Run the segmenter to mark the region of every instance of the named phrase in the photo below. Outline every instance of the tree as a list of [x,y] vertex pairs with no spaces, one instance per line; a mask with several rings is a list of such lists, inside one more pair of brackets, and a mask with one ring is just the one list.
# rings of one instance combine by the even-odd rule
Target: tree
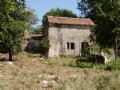
[[35,14],[35,10],[30,8],[29,6],[26,10],[27,11],[23,11],[25,12],[24,15],[26,23],[28,27],[27,28],[28,32],[30,33],[34,32],[35,28],[34,25],[38,23],[37,22],[39,21],[38,15],[37,17],[37,14]]
[[42,32],[43,28],[43,26],[42,26],[38,25],[40,26],[34,27],[33,28],[31,31],[32,34],[42,34],[43,30]]
[[[114,46],[115,58],[115,62],[117,65],[117,49],[119,45],[120,37],[120,15],[119,17],[120,13],[120,0],[82,0],[78,2],[78,9],[81,10],[81,11],[85,17],[89,17],[96,23],[95,30],[94,28],[93,32],[95,36],[96,42],[100,45],[101,49],[108,47],[110,47],[110,48]],[[82,7],[83,5],[83,9]]]
[[46,37],[44,38],[43,38],[39,44],[41,53],[45,55],[45,53],[46,55],[50,47],[51,46],[48,38]]
[[0,8],[1,6],[0,11],[0,47],[1,47],[7,51],[8,53],[9,51],[9,60],[12,61],[12,53],[14,50],[19,51],[21,50],[21,43],[24,31],[25,30],[26,30],[28,26],[29,28],[29,24],[26,24],[30,22],[30,18],[32,17],[29,17],[29,14],[30,12],[26,10],[27,6],[26,8],[25,0],[20,0],[20,2],[19,2],[16,0],[10,1],[12,0],[8,1],[10,0],[0,0]]
[[47,19],[47,15],[54,16],[68,17],[78,18],[76,17],[78,16],[71,11],[72,10],[63,9],[55,8],[57,9],[52,9],[48,12],[44,14],[46,15],[43,15],[42,24],[43,30],[41,31],[44,31],[45,23]]

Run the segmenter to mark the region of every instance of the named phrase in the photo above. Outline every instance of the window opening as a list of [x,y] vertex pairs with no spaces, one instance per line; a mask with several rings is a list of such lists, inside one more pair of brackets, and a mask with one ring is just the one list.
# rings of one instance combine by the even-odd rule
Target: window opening
[[67,49],[75,49],[75,43],[71,42],[67,42]]

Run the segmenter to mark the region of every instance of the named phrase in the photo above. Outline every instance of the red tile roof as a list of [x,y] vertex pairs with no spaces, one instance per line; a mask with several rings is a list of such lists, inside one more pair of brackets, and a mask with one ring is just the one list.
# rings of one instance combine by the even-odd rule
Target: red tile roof
[[30,40],[28,39],[40,40],[43,38],[43,34],[28,34],[28,35],[23,38]]
[[63,17],[49,16],[47,16],[48,20],[49,23],[52,24],[59,24],[70,25],[74,25],[87,26],[94,26],[95,25],[90,18],[77,18]]

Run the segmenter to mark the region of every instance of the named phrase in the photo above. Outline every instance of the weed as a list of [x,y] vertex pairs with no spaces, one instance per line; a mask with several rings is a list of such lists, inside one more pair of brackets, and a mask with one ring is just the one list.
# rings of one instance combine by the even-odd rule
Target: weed
[[67,65],[64,61],[62,65],[63,66],[67,66]]
[[113,70],[112,65],[106,65],[105,70],[112,70],[112,68]]
[[[6,62],[0,62],[0,68],[1,72],[0,72],[2,76],[0,78],[0,90],[119,90],[120,82],[120,77],[119,64],[120,62],[118,60],[118,67],[114,66],[114,62],[109,62],[106,64],[98,64],[90,62],[89,62],[86,60],[80,61],[79,57],[75,58],[69,57],[55,58],[51,58],[48,60],[36,60],[33,64],[33,60],[34,62],[35,58],[33,58],[35,54],[31,53],[30,55],[33,55],[32,58],[28,56],[30,54],[28,53],[21,53],[17,56],[16,54],[16,59],[19,58],[18,60],[14,61],[13,60],[13,65],[7,65]],[[48,82],[46,86],[44,88],[44,84],[42,84],[42,80],[43,81],[45,80]],[[76,62],[78,59],[78,63]],[[106,68],[107,70],[103,70]],[[110,71],[106,71],[108,70],[112,70]]]
[[53,88],[55,86],[51,83],[48,83],[48,88]]
[[4,88],[4,86],[2,85],[0,85],[0,90],[3,90]]
[[118,60],[118,64],[116,66],[114,62],[115,62],[113,59],[112,61],[108,62],[105,67],[104,69],[107,70],[120,70],[120,66],[119,63],[120,65],[120,60]]
[[116,78],[120,78],[120,71],[118,71],[115,76]]
[[98,77],[96,84],[97,88],[97,90],[102,90],[106,89],[110,82],[110,77],[106,76],[102,76]]
[[77,77],[73,77],[72,79],[71,77],[72,82],[76,82],[77,81]]
[[58,65],[58,62],[56,61],[48,61],[48,65],[53,66]]
[[69,65],[69,66],[76,67],[76,62],[74,60],[70,60]]
[[66,86],[64,82],[63,84],[59,85],[57,89],[58,90],[66,90]]
[[59,79],[59,77],[57,75],[54,79],[54,81],[58,81]]
[[27,54],[29,55],[27,56],[32,57],[40,57],[40,54],[38,53],[39,54],[31,52]]

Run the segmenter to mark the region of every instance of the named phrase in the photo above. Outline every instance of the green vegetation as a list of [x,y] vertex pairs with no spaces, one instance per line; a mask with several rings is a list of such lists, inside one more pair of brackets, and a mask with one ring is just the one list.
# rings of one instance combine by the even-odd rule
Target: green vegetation
[[51,46],[49,41],[47,37],[44,37],[40,42],[39,47],[40,45],[40,52],[45,55],[46,53],[46,51],[47,53],[50,46]]
[[52,9],[48,12],[46,12],[43,16],[42,23],[42,27],[41,25],[42,29],[41,28],[42,32],[44,31],[46,20],[47,22],[47,18],[48,14],[50,16],[56,16],[61,17],[59,16],[64,17],[70,17],[77,18],[77,15],[75,14],[70,10],[57,8],[56,9]]
[[[0,89],[3,90],[25,90],[36,89],[45,90],[43,89],[50,90],[119,90],[120,82],[120,59],[118,59],[117,65],[114,64],[115,60],[110,61],[106,64],[96,63],[97,62],[92,60],[98,55],[93,55],[89,56],[89,55],[85,53],[88,53],[88,48],[84,49],[85,56],[83,57],[75,57],[77,58],[68,57],[54,58],[48,59],[44,58],[40,58],[40,54],[27,53],[23,52],[13,56],[13,63],[11,66],[9,63],[5,62],[0,62]],[[114,48],[115,52],[116,59],[117,61],[117,50],[119,46],[120,37],[120,24],[119,26],[120,20],[120,0],[116,1],[110,0],[80,0],[80,2],[78,2],[78,9],[82,11],[82,16],[80,17],[89,17],[95,22],[96,26],[91,30],[92,34],[92,41],[96,44],[94,48],[95,49],[99,47],[102,50],[108,48]],[[12,54],[15,50],[15,52],[19,52],[21,49],[21,44],[23,35],[25,30],[33,28],[32,25],[36,23],[38,19],[34,13],[34,10],[32,10],[26,6],[25,1],[26,0],[21,0],[21,2],[14,0],[14,2],[13,2],[6,0],[0,0],[0,14],[0,49],[2,53],[5,52],[9,52],[9,56],[9,60],[12,61]],[[52,9],[43,16],[42,25],[43,26],[39,26],[32,31],[30,32],[34,33],[38,33],[36,34],[42,33],[45,27],[45,23],[47,19],[47,15],[55,16],[72,17],[78,17],[73,12],[65,9],[61,9],[57,8],[58,9]],[[48,38],[43,38],[43,39],[40,43],[40,47],[43,49],[47,49],[51,46],[50,45]]]
[[37,19],[38,18],[33,18],[34,16],[33,10],[29,9],[29,11],[26,5],[24,0],[20,1],[20,2],[16,0],[17,1],[1,0],[0,3],[0,8],[1,6],[0,11],[0,47],[1,53],[8,52],[9,52],[9,60],[12,61],[12,56],[13,52],[18,52],[22,50],[21,47],[22,40],[24,33],[24,32],[26,29],[30,29],[31,25],[35,23],[36,23]]
[[120,11],[120,0],[100,0],[102,1],[94,0],[78,0],[78,8],[81,12],[81,16],[86,17],[88,17],[92,19],[96,25],[94,29],[92,29],[94,39],[99,45],[101,50],[105,48],[113,48],[115,53],[115,62],[116,60],[115,64],[117,64],[117,58],[118,50],[117,50],[119,46],[120,38],[120,15],[119,17]]
[[68,17],[72,17],[77,18],[77,15],[70,10],[57,8],[54,9],[54,8],[44,14],[42,20],[42,25],[38,25],[38,26],[33,28],[31,33],[38,34],[43,34],[45,28],[45,24],[47,20],[47,16],[49,15],[50,16],[55,16]]
[[33,58],[36,57],[40,57],[41,56],[38,52],[37,54],[35,53],[30,52],[29,51],[28,56]]
[[120,60],[119,58],[117,63],[119,64],[115,65],[114,66],[115,60],[113,60],[107,63],[105,67],[105,70],[120,70]]
[[17,5],[19,4],[17,3],[21,4],[23,3],[15,2],[11,2],[6,0],[2,0],[1,2],[0,0],[0,7],[3,7],[1,8],[0,9],[1,12],[0,17],[1,17],[0,22],[0,39],[1,43],[0,44],[3,50],[4,47],[5,51],[9,52],[9,60],[12,61],[12,52],[14,48],[20,48],[20,45],[22,34],[24,31],[24,24],[25,24],[23,20],[21,20],[25,18],[21,18],[23,17],[21,15],[23,14],[18,14],[16,13],[21,13],[19,12],[23,13],[23,10],[21,10],[25,7],[21,6],[18,7]]
[[42,34],[43,33],[42,29],[43,31],[43,26],[37,26],[36,28],[35,26],[31,32],[33,34]]
[[[38,89],[45,90],[43,89],[54,90],[67,90],[65,89],[72,90],[102,90],[119,90],[120,82],[120,69],[113,69],[109,70],[105,68],[112,63],[113,62],[111,62],[107,64],[100,64],[89,62],[83,61],[82,62],[78,56],[77,58],[67,57],[58,58],[44,59],[45,60],[38,58],[40,57],[33,57],[29,56],[29,53],[24,53],[26,52],[22,53],[17,54],[19,55],[14,55],[13,58],[14,58],[13,65],[6,65],[6,62],[0,62],[1,67],[0,80],[0,89],[4,90],[8,89],[15,90],[26,89],[24,90],[34,89]],[[77,64],[76,60],[79,60],[79,65]]]
[[47,37],[43,38],[40,42],[40,47],[43,48],[49,48],[50,46],[50,45],[49,41]]

